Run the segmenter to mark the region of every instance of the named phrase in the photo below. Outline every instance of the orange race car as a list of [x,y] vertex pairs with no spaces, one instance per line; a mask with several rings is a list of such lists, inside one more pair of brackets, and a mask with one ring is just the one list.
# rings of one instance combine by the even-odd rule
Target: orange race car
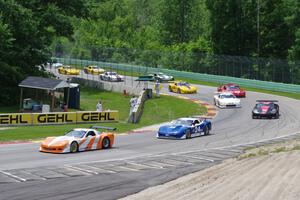
[[58,153],[73,153],[81,151],[112,148],[114,141],[114,134],[109,132],[100,132],[95,129],[99,128],[111,130],[115,130],[115,128],[107,127],[95,126],[90,129],[78,128],[72,130],[68,132],[63,136],[55,137],[49,137],[44,140],[41,144],[39,149],[41,152]]

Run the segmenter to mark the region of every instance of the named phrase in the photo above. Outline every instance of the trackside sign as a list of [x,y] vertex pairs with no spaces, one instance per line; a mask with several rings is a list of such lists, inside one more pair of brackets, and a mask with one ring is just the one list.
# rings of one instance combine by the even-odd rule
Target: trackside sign
[[0,125],[31,125],[32,123],[32,114],[14,113],[10,114],[0,114]]
[[101,112],[87,111],[81,111],[79,112],[64,112],[42,113],[18,113],[0,114],[0,126],[21,125],[26,125],[59,124],[80,123],[84,123],[107,122],[117,122],[119,119],[119,115],[118,111],[105,111]]

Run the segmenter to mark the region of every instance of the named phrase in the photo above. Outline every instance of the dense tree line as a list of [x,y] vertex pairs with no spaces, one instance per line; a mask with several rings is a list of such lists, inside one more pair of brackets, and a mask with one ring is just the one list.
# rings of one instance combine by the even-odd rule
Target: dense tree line
[[65,0],[54,0],[50,1],[36,0],[30,0],[26,1],[20,0],[0,0],[0,92],[0,104],[13,104],[18,100],[19,90],[17,86],[22,79],[29,75],[45,76],[46,75],[38,66],[50,60],[51,54],[50,46],[57,36],[71,37],[73,33],[73,27],[71,19],[77,17],[83,17],[88,13],[85,4],[82,0],[71,1]]
[[18,93],[17,83],[28,75],[45,75],[37,66],[50,60],[51,55],[123,63],[139,64],[154,67],[166,67],[175,69],[240,77],[287,82],[300,83],[300,72],[299,68],[300,52],[300,0],[134,0],[53,0],[49,1],[35,0],[0,0],[0,89],[0,103],[14,102]]

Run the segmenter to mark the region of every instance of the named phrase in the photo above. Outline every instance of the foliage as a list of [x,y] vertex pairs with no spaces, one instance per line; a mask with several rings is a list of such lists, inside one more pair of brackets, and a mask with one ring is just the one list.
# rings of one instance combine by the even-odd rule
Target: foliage
[[49,47],[55,36],[63,36],[70,37],[73,32],[73,28],[70,17],[76,16],[80,17],[85,15],[86,11],[83,0],[75,1],[67,1],[55,0],[47,2],[40,0],[30,0],[26,1],[18,0],[0,0],[0,60],[1,70],[0,87],[1,91],[0,96],[0,104],[13,104],[18,100],[17,95],[18,90],[17,85],[23,78],[29,75],[45,75],[38,66],[49,61],[51,55]]
[[10,94],[0,93],[0,104],[14,103],[17,99],[18,93],[17,85],[26,75],[45,75],[38,66],[49,61],[51,54],[58,57],[71,57],[75,58],[142,65],[156,67],[163,67],[182,70],[271,81],[291,83],[300,83],[300,71],[299,67],[300,51],[300,0],[246,0],[242,1],[230,0],[80,0],[73,1],[61,0],[44,1],[40,0],[0,0],[0,62],[1,68],[0,89],[12,91]]

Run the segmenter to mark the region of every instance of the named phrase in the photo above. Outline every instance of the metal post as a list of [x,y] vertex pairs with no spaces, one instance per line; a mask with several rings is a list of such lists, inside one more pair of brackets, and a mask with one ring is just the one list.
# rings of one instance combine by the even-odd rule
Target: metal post
[[69,103],[70,91],[70,87],[68,87],[67,101],[66,104],[67,102],[68,109],[69,107]]
[[52,96],[51,109],[52,113],[54,109],[54,99],[55,95],[54,97],[54,91],[52,90],[51,92]]
[[22,105],[23,97],[23,89],[21,86],[20,97],[20,112],[22,109],[23,103]]

